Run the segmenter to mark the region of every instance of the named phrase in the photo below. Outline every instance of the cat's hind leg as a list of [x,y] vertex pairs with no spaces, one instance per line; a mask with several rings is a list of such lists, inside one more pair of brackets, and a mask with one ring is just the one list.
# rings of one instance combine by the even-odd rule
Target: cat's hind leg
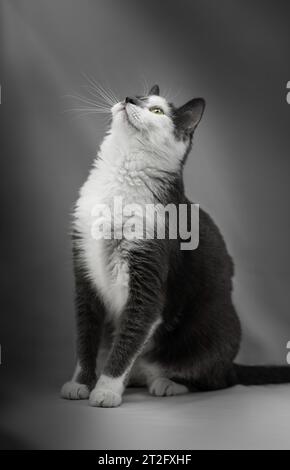
[[150,394],[154,396],[172,396],[185,394],[189,392],[189,390],[185,385],[177,383],[171,379],[164,377],[158,377],[149,385],[148,389]]
[[171,378],[169,372],[164,369],[159,365],[155,363],[150,363],[143,359],[140,359],[138,363],[139,373],[140,376],[144,377],[144,381],[147,387],[150,394],[154,396],[162,397],[167,396],[171,396],[185,394],[189,392],[189,388],[187,386],[177,382]]

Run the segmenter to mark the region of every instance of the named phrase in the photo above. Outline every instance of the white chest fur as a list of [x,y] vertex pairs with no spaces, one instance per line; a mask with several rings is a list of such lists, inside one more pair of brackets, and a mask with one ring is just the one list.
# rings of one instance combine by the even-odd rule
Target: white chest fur
[[122,311],[128,299],[130,284],[129,268],[127,259],[128,251],[134,242],[122,241],[114,248],[112,243],[108,244],[107,240],[93,238],[92,234],[93,212],[96,205],[103,204],[111,207],[116,197],[121,198],[125,204],[137,203],[143,206],[147,203],[154,202],[149,182],[152,169],[150,157],[135,146],[114,138],[110,135],[105,138],[101,147],[98,158],[87,180],[81,189],[75,212],[75,227],[81,237],[80,246],[83,264],[89,277],[102,297],[109,313],[116,318]]

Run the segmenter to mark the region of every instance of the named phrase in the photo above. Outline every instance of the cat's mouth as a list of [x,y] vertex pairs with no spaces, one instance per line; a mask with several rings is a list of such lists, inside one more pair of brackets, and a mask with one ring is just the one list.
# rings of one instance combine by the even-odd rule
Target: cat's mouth
[[[126,104],[125,103],[123,108],[122,108],[124,111],[125,117],[128,124],[136,130],[139,130],[137,126],[132,121],[132,119],[129,113],[128,113]],[[133,114],[133,117],[135,117],[135,114]],[[137,115],[136,116],[137,118]]]

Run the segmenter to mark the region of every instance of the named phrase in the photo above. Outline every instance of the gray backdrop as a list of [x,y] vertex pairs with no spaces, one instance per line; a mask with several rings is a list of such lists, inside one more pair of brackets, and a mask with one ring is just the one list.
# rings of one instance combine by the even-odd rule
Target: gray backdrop
[[85,179],[106,127],[106,119],[97,115],[77,119],[63,110],[73,107],[74,101],[63,96],[72,93],[83,93],[84,73],[90,74],[106,87],[111,87],[120,98],[143,90],[144,80],[150,85],[157,82],[179,105],[195,96],[205,96],[207,106],[204,118],[196,133],[194,148],[188,160],[185,175],[188,196],[209,211],[223,232],[236,266],[235,303],[243,325],[244,336],[240,360],[250,363],[286,363],[286,344],[290,337],[290,258],[289,185],[290,107],[286,101],[286,84],[290,77],[289,54],[289,1],[232,1],[184,0],[180,1],[92,0],[1,0],[1,136],[4,146],[1,156],[2,227],[1,232],[2,265],[1,290],[3,295],[0,325],[0,340],[2,347],[2,363],[0,371],[4,383],[33,383],[57,390],[72,372],[74,357],[73,285],[69,236],[70,212],[80,186]]

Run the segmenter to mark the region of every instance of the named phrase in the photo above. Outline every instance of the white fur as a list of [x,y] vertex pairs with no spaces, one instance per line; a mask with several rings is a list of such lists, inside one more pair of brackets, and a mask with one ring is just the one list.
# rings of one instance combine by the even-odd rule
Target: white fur
[[88,387],[84,384],[81,384],[77,382],[76,382],[71,381],[64,384],[61,390],[61,397],[67,399],[73,400],[88,399],[90,394]]
[[190,390],[184,385],[177,383],[168,377],[169,373],[166,369],[162,368],[156,363],[150,363],[140,357],[135,363],[131,371],[129,385],[140,386],[147,386],[150,394],[156,396],[170,396],[182,394],[186,393]]
[[149,386],[149,392],[151,395],[158,396],[171,396],[183,394],[188,393],[188,389],[185,385],[179,384],[170,379],[161,376],[161,377],[156,378]]
[[124,384],[125,378],[127,371],[121,376],[116,378],[109,377],[105,375],[101,375],[99,379],[95,388],[91,391],[89,402],[91,406],[108,407],[115,407],[120,405],[122,400],[122,396],[124,389]]
[[[82,254],[82,260],[88,276],[97,288],[113,318],[118,318],[127,301],[130,283],[127,258],[130,250],[136,242],[123,241],[111,254],[105,250],[106,242],[101,239],[97,240],[92,237],[93,211],[97,203],[112,206],[114,197],[122,197],[125,204],[138,204],[142,206],[153,203],[154,181],[150,176],[155,175],[162,177],[162,170],[175,171],[178,167],[185,150],[183,143],[176,141],[167,103],[163,98],[156,96],[150,96],[144,108],[130,104],[119,103],[112,108],[113,119],[111,129],[102,144],[97,158],[87,180],[81,189],[75,212],[75,226],[81,237],[79,244]],[[162,106],[165,115],[156,115],[150,112],[149,108],[156,105]],[[115,214],[115,220],[118,220],[121,214]]]
[[62,388],[61,391],[61,397],[66,399],[77,400],[82,399],[86,399],[88,398],[90,393],[88,387],[84,384],[80,384],[77,380],[78,375],[81,371],[81,367],[80,366],[78,361],[72,378],[71,381],[65,383]]

